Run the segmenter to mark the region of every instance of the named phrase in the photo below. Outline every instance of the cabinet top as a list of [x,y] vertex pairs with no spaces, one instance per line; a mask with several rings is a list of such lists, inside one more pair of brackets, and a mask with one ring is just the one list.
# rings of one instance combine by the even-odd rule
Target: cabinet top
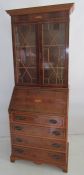
[[70,14],[73,10],[74,8],[74,3],[68,3],[66,4],[61,4],[53,5],[45,6],[33,7],[29,8],[17,9],[8,10],[6,11],[10,16],[23,15],[29,14],[40,13],[54,12],[65,11],[69,11]]

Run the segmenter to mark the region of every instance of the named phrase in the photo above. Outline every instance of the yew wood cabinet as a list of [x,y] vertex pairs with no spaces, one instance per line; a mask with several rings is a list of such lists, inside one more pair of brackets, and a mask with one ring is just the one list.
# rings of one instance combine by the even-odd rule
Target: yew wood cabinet
[[73,9],[73,4],[71,3],[69,4],[53,5],[49,6],[37,7],[11,10],[7,10],[7,12],[11,17],[12,28],[13,50],[14,65],[15,85],[11,99],[9,107],[10,130],[11,134],[11,156],[10,158],[12,162],[18,159],[25,159],[30,160],[36,163],[44,163],[51,164],[63,169],[66,173],[68,169],[68,111],[68,96],[69,92],[68,85],[68,62],[69,54],[68,56],[69,42],[69,17],[70,13]]

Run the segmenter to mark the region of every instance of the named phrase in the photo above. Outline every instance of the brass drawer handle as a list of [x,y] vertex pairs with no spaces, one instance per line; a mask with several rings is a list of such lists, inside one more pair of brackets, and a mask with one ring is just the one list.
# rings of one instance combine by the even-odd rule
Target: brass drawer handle
[[22,139],[20,138],[16,138],[17,143],[18,142],[22,142]]
[[15,151],[20,154],[24,152],[24,150],[20,149],[17,148]]
[[50,155],[52,159],[56,160],[60,160],[60,156],[58,155]]
[[57,136],[61,135],[60,131],[57,131],[55,130],[51,133],[56,136]]
[[56,148],[60,148],[61,146],[61,144],[57,143],[53,143],[52,146]]
[[20,126],[15,126],[15,129],[18,130],[22,130],[24,128]]
[[58,121],[54,119],[50,119],[49,122],[49,123],[54,124],[58,123],[56,122]]
[[22,116],[17,115],[16,118],[16,120],[25,120],[25,118],[26,117]]

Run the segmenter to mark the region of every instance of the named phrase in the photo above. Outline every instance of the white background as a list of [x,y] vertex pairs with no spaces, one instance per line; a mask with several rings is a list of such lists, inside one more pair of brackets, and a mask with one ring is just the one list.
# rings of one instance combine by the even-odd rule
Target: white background
[[[74,0],[75,4],[75,8],[73,13],[71,14],[70,29],[70,36],[69,63],[69,86],[70,90],[69,107],[69,133],[72,134],[84,134],[84,91],[83,93],[84,87],[84,1],[82,0]],[[4,11],[7,9],[22,8],[35,6],[48,5],[60,3],[69,3],[74,1],[68,0],[35,0],[0,0],[0,136],[9,136],[9,127],[8,108],[14,84],[13,62],[12,49],[11,28],[11,22],[10,18],[6,12]]]

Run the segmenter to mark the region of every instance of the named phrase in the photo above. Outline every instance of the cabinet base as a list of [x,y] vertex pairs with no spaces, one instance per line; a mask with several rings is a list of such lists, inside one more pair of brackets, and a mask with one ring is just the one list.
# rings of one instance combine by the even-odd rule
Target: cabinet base
[[63,172],[66,172],[67,174],[68,170],[68,155],[69,143],[67,146],[66,161],[66,163],[65,161],[62,165],[60,161],[60,163],[54,163],[54,164],[50,162],[48,162],[44,160],[39,160],[31,159],[31,160],[26,157],[20,157],[12,154],[10,157],[10,161],[13,162],[15,162],[15,160],[20,160],[21,159],[25,160],[29,160],[37,164],[48,164],[53,165],[63,170]]

